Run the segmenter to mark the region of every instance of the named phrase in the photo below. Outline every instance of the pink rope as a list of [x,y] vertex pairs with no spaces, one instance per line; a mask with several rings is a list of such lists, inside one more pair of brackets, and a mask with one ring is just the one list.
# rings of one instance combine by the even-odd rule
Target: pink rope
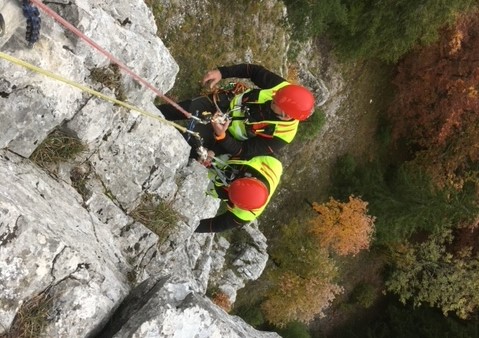
[[58,22],[81,39],[104,55],[112,62],[119,66],[123,71],[130,75],[133,79],[142,84],[153,91],[155,94],[163,99],[168,103],[173,106],[186,116],[187,118],[191,118],[193,115],[188,112],[171,99],[167,97],[151,84],[129,69],[126,65],[116,58],[110,53],[104,49],[74,26],[64,19],[54,11],[47,6],[42,3],[41,0],[29,0],[34,4],[39,7],[42,11],[49,15]]

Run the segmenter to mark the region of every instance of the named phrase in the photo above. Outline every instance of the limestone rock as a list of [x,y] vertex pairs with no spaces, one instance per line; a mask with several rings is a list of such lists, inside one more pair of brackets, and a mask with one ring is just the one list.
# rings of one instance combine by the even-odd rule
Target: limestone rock
[[[142,337],[156,335],[192,337],[198,332],[203,336],[273,337],[278,335],[258,332],[238,318],[232,317],[212,304],[204,295],[207,288],[221,286],[233,302],[237,291],[248,280],[258,278],[267,259],[265,239],[257,229],[242,228],[251,246],[241,246],[241,254],[230,262],[228,248],[238,248],[223,241],[215,243],[215,235],[193,234],[200,219],[212,217],[218,208],[218,201],[205,194],[208,180],[206,168],[188,158],[190,149],[179,131],[162,120],[162,116],[153,103],[155,95],[123,73],[116,73],[109,60],[42,13],[41,37],[31,50],[24,41],[25,27],[19,25],[6,42],[2,41],[2,52],[109,96],[127,101],[148,114],[132,111],[98,98],[73,87],[0,59],[0,248],[0,335],[8,331],[26,304],[45,305],[48,317],[42,334],[49,337],[92,337],[118,324],[110,320],[139,292],[143,303],[115,329],[115,335]],[[173,85],[178,66],[156,34],[154,20],[143,0],[75,0],[71,1],[55,0],[47,3],[51,8],[161,91],[166,93]],[[73,158],[43,170],[29,159],[54,130],[59,130],[83,143],[85,150]],[[165,233],[154,232],[132,216],[147,195],[165,204],[178,218],[164,225]],[[114,85],[95,76],[102,71],[114,80]],[[226,279],[219,277],[225,272]]]

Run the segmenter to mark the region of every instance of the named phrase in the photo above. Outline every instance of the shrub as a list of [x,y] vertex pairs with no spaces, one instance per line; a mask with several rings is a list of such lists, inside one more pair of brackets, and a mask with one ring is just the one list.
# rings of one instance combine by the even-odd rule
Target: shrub
[[284,329],[277,330],[279,331],[278,332],[281,336],[283,338],[310,338],[311,336],[309,333],[308,327],[304,324],[296,321],[287,324]]
[[256,328],[257,328],[264,324],[265,322],[262,311],[261,312],[260,304],[255,304],[252,306],[243,306],[237,309],[236,309],[234,313],[239,316],[245,321],[252,326]]
[[376,290],[373,285],[367,283],[361,282],[353,289],[350,296],[350,300],[353,304],[357,304],[363,308],[367,309],[372,306],[375,301],[377,297]]
[[419,44],[426,45],[431,43],[438,39],[438,32],[441,27],[452,22],[458,12],[467,11],[476,4],[474,0],[456,0],[445,2],[439,2],[432,0],[417,2],[403,0],[391,2],[387,1],[383,2],[364,0],[341,0],[342,9],[346,14],[331,23],[328,32],[333,40],[337,51],[341,56],[350,59],[370,59],[377,58],[390,62],[395,62],[406,53]]
[[433,185],[430,178],[419,168],[412,164],[385,168],[376,162],[369,163],[361,166],[356,163],[351,156],[338,160],[338,169],[334,178],[335,193],[339,196],[346,194],[361,195],[363,199],[368,201],[369,212],[375,216],[376,242],[380,244],[387,244],[398,243],[409,238],[415,233],[422,231],[429,233],[449,227],[453,224],[460,224],[469,222],[478,212],[474,187],[460,191],[449,189],[439,189]]
[[306,277],[287,271],[279,277],[276,284],[269,293],[266,300],[261,307],[265,314],[267,321],[281,328],[293,321],[308,323],[317,316],[324,316],[323,311],[330,306],[336,295],[342,292],[342,288],[330,281],[321,274],[315,275],[310,275]]
[[266,278],[270,287],[261,306],[266,320],[278,327],[283,327],[292,321],[307,323],[317,316],[322,316],[325,309],[329,307],[336,295],[342,292],[342,288],[333,282],[337,275],[337,269],[334,263],[329,257],[327,252],[323,250],[316,239],[309,235],[309,224],[293,220],[291,224],[281,227],[279,236],[270,248],[270,259],[277,266],[270,270]]
[[312,116],[305,121],[299,124],[297,139],[301,141],[306,141],[314,139],[319,133],[325,124],[326,120],[326,116],[323,110],[318,109],[314,112]]
[[389,110],[394,140],[403,139],[421,151],[416,153],[416,164],[424,168],[438,187],[451,186],[461,190],[467,180],[478,180],[477,162],[479,161],[479,117],[479,96],[477,86],[479,79],[479,60],[475,57],[479,52],[479,19],[476,12],[472,15],[458,19],[455,26],[443,33],[439,42],[426,48],[421,49],[404,58],[398,65],[398,71],[394,81],[397,88],[396,98]]

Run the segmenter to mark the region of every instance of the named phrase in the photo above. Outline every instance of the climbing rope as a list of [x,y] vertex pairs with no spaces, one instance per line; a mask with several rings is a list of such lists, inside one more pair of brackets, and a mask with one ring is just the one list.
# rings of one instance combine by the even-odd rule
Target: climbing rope
[[23,0],[22,7],[23,14],[26,19],[27,23],[26,33],[25,37],[27,41],[30,48],[32,48],[34,44],[38,41],[40,35],[40,31],[41,21],[40,14],[37,7],[31,5],[30,0]]
[[42,3],[41,0],[29,0],[39,8],[79,38],[98,51],[106,57],[112,62],[138,82],[151,90],[158,96],[177,109],[187,118],[198,119],[175,102],[167,97],[151,84],[135,73],[119,60],[75,27],[47,6]]
[[80,84],[38,67],[24,61],[11,56],[0,51],[0,58],[12,63],[48,77],[55,80],[62,82],[106,101],[116,104],[128,109],[170,125],[176,128],[182,132],[190,134],[201,141],[201,137],[198,133],[191,131],[180,125],[162,118],[154,114],[127,103],[106,95]]

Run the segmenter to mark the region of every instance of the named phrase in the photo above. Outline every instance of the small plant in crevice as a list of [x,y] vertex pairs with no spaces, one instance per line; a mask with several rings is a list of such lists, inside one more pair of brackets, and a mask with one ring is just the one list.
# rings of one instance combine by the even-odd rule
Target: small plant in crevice
[[230,300],[226,294],[220,290],[216,290],[211,292],[210,293],[209,298],[211,299],[214,304],[221,308],[225,311],[229,313],[232,309],[232,304]]
[[52,165],[55,165],[59,163],[64,162],[73,158],[78,154],[86,150],[86,146],[81,143],[78,139],[73,137],[62,131],[57,129],[52,132],[48,136],[37,148],[30,156],[30,160],[32,161],[42,168],[47,169]]
[[18,311],[8,332],[0,336],[2,338],[31,338],[42,337],[42,334],[48,321],[49,316],[52,309],[52,303],[53,297],[46,292],[43,292],[34,296],[25,302],[23,304]]
[[163,201],[157,201],[153,195],[145,194],[138,207],[133,210],[130,215],[134,220],[143,224],[154,233],[158,235],[160,244],[164,242],[175,229],[177,224],[180,219],[180,215],[171,207],[170,203]]
[[114,91],[116,98],[121,101],[126,101],[127,99],[126,93],[121,81],[121,72],[119,68],[116,64],[110,64],[108,67],[94,68],[90,71],[90,75],[93,81],[97,82],[110,89]]

